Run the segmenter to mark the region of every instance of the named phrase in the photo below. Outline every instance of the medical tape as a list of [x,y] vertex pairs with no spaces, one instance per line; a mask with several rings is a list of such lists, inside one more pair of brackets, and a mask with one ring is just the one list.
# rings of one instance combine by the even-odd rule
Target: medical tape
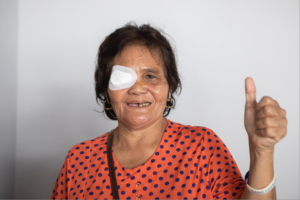
[[114,65],[116,66],[113,66],[111,75],[109,83],[109,89],[112,90],[119,90],[123,89],[128,88],[135,84],[136,80],[137,80],[137,76],[136,72],[132,69],[131,68],[118,65]]

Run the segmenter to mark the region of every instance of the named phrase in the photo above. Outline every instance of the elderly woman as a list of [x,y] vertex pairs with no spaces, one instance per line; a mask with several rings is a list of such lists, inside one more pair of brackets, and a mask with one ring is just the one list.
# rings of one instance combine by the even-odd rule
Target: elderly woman
[[159,31],[148,25],[137,26],[128,24],[108,35],[99,48],[97,65],[95,73],[95,88],[97,101],[102,102],[104,111],[110,119],[118,121],[118,127],[94,139],[77,144],[69,151],[55,185],[51,198],[56,199],[184,199],[276,199],[275,177],[273,165],[274,145],[286,135],[286,127],[287,123],[285,110],[281,109],[276,101],[269,97],[262,98],[260,102],[256,104],[256,91],[254,83],[250,77],[245,80],[246,95],[245,118],[245,127],[249,137],[250,157],[250,168],[244,180],[235,161],[227,147],[217,135],[211,129],[204,127],[184,125],[165,118],[175,106],[175,99],[173,94],[181,88],[181,84],[173,51],[168,41]]

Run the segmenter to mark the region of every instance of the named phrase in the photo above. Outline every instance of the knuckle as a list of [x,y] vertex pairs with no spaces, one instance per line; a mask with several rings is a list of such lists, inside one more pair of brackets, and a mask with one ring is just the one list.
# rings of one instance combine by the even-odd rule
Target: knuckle
[[286,110],[284,109],[282,109],[284,117],[285,115],[286,117]]
[[280,142],[281,138],[277,137],[275,139],[276,143]]
[[273,110],[272,106],[265,106],[264,109],[265,114],[268,115],[272,115],[273,114]]
[[288,120],[286,119],[284,119],[284,125],[287,126],[288,122]]
[[270,125],[270,118],[264,118],[263,120],[263,124],[266,126]]
[[261,99],[267,104],[269,104],[276,103],[274,104],[279,105],[279,103],[274,99],[269,96],[265,96]]
[[284,129],[280,129],[280,133],[278,137],[281,139],[285,137],[287,133],[286,128],[282,128]]
[[265,102],[267,97],[268,96],[263,96],[260,101],[261,102]]
[[268,96],[264,96],[263,99],[265,102],[269,102],[271,99],[272,98]]
[[266,135],[269,136],[272,134],[273,129],[271,128],[266,128],[265,131]]

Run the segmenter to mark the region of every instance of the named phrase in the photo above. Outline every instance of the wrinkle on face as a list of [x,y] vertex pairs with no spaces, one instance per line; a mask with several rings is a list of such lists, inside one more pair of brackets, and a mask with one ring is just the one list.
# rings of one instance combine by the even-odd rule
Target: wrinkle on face
[[[160,58],[159,53],[156,49],[156,51],[150,51],[147,47],[143,46],[139,46],[140,50],[141,51],[136,51],[128,53],[127,49],[133,46],[131,45],[126,47],[125,47],[121,53],[114,58],[114,63],[117,63],[121,61],[123,63],[129,63],[127,64],[123,64],[123,66],[132,68],[137,74],[138,78],[136,82],[136,84],[141,85],[139,86],[151,85],[155,85],[166,81],[165,75],[165,71]],[[149,76],[147,80],[147,78],[150,74],[151,75],[155,77],[155,81],[153,80],[150,81]],[[155,63],[153,63],[153,60],[155,60]],[[151,58],[153,59],[148,59]]]
[[[141,124],[153,122],[161,118],[170,94],[167,80],[165,76],[164,67],[161,60],[159,58],[159,53],[154,51],[151,52],[148,48],[138,45],[133,45],[125,48],[114,60],[113,65],[119,65],[131,68],[137,73],[137,80],[135,84],[129,88],[113,91],[108,89],[108,94],[110,98],[113,109],[117,116],[118,121],[122,121],[127,124]],[[141,100],[152,103],[148,109],[133,109],[127,106],[127,102],[136,100]]]

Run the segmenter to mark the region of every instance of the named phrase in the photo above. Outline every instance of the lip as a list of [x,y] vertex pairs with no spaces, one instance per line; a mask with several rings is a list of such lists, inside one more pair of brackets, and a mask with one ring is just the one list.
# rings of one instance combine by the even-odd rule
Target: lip
[[[151,106],[152,103],[148,101],[142,100],[137,100],[133,101],[130,101],[126,103],[127,106],[131,108],[137,108],[141,109],[142,108],[146,108],[150,106]],[[149,103],[149,105],[140,107],[138,106],[133,106],[129,104],[140,104],[141,103]]]
[[132,100],[134,101],[130,101],[126,102],[126,104],[130,104],[139,103],[150,103],[151,105],[151,102],[150,101],[142,100]]

